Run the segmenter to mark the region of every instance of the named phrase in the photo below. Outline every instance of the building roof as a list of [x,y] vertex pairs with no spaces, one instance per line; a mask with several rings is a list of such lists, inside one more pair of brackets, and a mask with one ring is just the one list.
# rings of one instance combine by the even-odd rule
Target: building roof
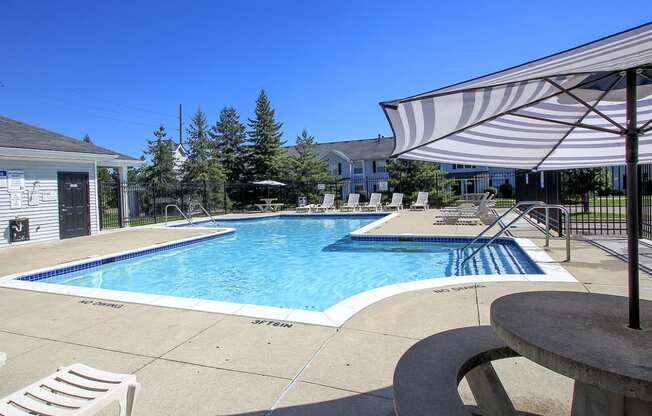
[[0,116],[0,147],[10,148],[68,152],[115,156],[116,159],[128,161],[137,161],[138,159],[92,144],[41,128]]
[[[331,142],[319,143],[315,145],[315,151],[320,158],[324,158],[330,153],[334,151],[338,151],[342,153],[352,160],[369,160],[388,159],[392,153],[394,146],[394,137],[383,137],[381,138],[351,140]],[[290,146],[283,149],[289,156],[296,156],[296,146]]]

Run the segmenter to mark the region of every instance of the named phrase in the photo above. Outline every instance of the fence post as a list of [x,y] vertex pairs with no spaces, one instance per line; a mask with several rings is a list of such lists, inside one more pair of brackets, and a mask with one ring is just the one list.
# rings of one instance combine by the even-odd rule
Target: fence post
[[228,213],[227,196],[227,182],[225,181],[223,181],[223,193],[224,209],[224,213],[226,214]]
[[642,217],[643,219],[643,204],[642,206],[643,199],[642,195],[643,193],[642,188],[643,190],[642,172],[641,165],[637,165],[637,172],[638,188],[639,192],[637,194],[638,199],[637,200],[637,207],[639,222],[638,221],[639,235],[643,234],[643,225],[642,227],[643,222]]
[[103,210],[104,204],[104,199],[102,182],[99,179],[97,182],[98,189],[97,189],[99,205],[98,208],[99,222],[99,226],[100,230],[104,229],[104,212],[103,214],[104,208]]
[[154,223],[158,223],[157,216],[157,209],[158,211],[156,192],[156,185],[153,185],[152,188],[153,205]]
[[122,184],[119,178],[116,178],[115,187],[114,187],[116,195],[116,199],[118,211],[118,224],[119,228],[125,227],[125,224],[123,214],[123,199]]

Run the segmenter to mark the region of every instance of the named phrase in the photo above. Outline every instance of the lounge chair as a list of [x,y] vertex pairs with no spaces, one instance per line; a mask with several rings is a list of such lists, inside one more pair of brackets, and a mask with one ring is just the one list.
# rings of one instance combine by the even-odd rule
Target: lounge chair
[[131,416],[136,394],[140,388],[135,375],[114,373],[98,370],[82,364],[74,364],[60,369],[55,373],[0,400],[0,414],[10,416],[46,415],[61,416],[85,416],[94,415],[113,402],[118,401],[120,405],[120,415]]
[[355,211],[356,209],[360,209],[359,200],[360,195],[357,193],[350,193],[348,196],[348,200],[346,204],[342,205],[339,210],[346,211]]
[[322,204],[313,206],[311,208],[312,211],[324,211],[335,210],[334,201],[334,194],[324,194],[324,198]]
[[429,209],[429,205],[428,201],[429,193],[427,192],[419,192],[417,198],[416,202],[412,203],[410,207],[412,209],[416,209],[420,208],[424,210],[428,210]]
[[385,209],[391,209],[402,210],[403,208],[403,194],[401,193],[393,193],[391,202],[385,205]]
[[305,197],[299,197],[297,203],[296,212],[304,212],[308,211],[309,212],[313,207],[313,205],[309,204],[307,204],[307,198]]
[[489,208],[487,202],[487,198],[482,198],[478,206],[474,206],[471,204],[464,204],[457,207],[442,209],[436,218],[435,216],[434,225],[443,224],[472,225],[480,225],[484,224],[482,220],[488,216],[489,212]]
[[382,205],[381,201],[382,195],[379,193],[372,193],[370,197],[370,199],[368,203],[362,207],[364,210],[371,211],[379,211],[382,209]]

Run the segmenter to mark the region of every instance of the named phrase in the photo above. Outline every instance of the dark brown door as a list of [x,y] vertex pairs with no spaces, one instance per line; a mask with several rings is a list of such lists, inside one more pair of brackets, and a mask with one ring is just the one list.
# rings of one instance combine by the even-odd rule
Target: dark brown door
[[89,177],[88,173],[63,172],[58,172],[59,223],[61,239],[81,236],[90,234],[90,211],[89,188]]

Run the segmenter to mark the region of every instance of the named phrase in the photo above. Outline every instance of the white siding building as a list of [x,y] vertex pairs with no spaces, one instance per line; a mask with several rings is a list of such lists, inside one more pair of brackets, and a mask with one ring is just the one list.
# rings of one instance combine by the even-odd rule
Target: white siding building
[[[73,237],[92,234],[99,232],[97,185],[97,166],[117,168],[121,175],[121,180],[127,182],[127,167],[138,166],[143,162],[128,156],[36,127],[0,116],[0,247],[12,244],[23,244],[27,241],[38,241]],[[122,203],[128,207],[126,196]],[[28,228],[23,225],[27,219]],[[30,233],[24,233],[27,228]]]

